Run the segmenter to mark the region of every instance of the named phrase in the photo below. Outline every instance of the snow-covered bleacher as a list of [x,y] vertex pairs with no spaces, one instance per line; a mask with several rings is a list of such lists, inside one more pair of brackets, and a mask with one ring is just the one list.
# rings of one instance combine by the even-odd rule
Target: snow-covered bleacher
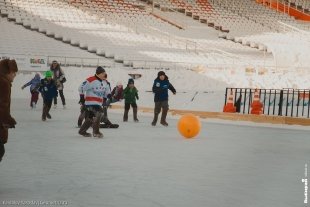
[[[25,44],[33,46],[25,49],[33,48],[33,54],[41,54],[53,56],[104,57],[108,63],[112,57],[116,62],[137,68],[191,68],[201,65],[208,67],[224,66],[245,68],[245,66],[258,67],[271,66],[275,64],[275,58],[267,52],[277,53],[278,49],[270,45],[271,40],[258,36],[280,32],[280,22],[300,28],[298,22],[286,14],[276,12],[261,5],[252,0],[219,1],[193,0],[154,0],[150,6],[150,1],[126,0],[117,0],[113,1],[103,0],[65,0],[56,2],[52,0],[0,0],[0,14],[9,20],[36,32],[28,31],[29,35],[37,35],[36,42],[48,40],[52,43],[35,43],[25,35]],[[2,26],[23,30],[23,28],[2,19]],[[183,24],[183,29],[177,28],[166,19]],[[11,48],[4,38],[1,48]],[[17,53],[13,50],[7,49],[6,53]],[[33,47],[37,44],[46,45],[46,47]],[[46,38],[38,32],[50,37]],[[60,52],[52,48],[58,48]],[[5,35],[9,39],[10,35]]]
[[[185,16],[198,20],[219,31],[219,37],[227,39],[246,46],[273,53],[276,67],[280,66],[289,68],[297,65],[300,67],[306,67],[309,61],[306,61],[307,47],[309,42],[307,38],[299,38],[295,33],[300,30],[305,32],[309,31],[310,26],[309,22],[304,22],[296,20],[291,16],[285,13],[278,12],[270,8],[264,6],[253,0],[236,0],[232,1],[210,0],[209,1],[203,0],[196,1],[188,0],[170,0],[169,2],[162,0],[154,0],[155,4],[164,11],[167,8],[183,12]],[[294,33],[285,31],[283,31],[283,26],[295,29]],[[298,50],[298,46],[304,47],[306,45],[306,50]],[[200,5],[203,1],[207,7],[200,8]],[[290,52],[284,53],[285,49]]]
[[[19,25],[13,24],[5,18],[0,17],[0,37],[0,57],[10,57],[18,55],[18,58],[22,56],[32,58],[50,58],[49,61],[50,63],[53,59],[58,59],[62,64],[73,65],[81,65],[81,61],[83,60],[85,65],[90,65],[94,66],[99,63],[102,65],[110,67],[114,65],[113,61],[97,56],[94,54],[84,51],[63,43],[47,37],[40,33],[27,30],[23,27]],[[27,69],[26,67],[21,69]]]
[[[211,29],[202,25],[181,30],[170,24],[154,16],[148,9],[147,5],[139,1],[110,1],[102,0],[92,1],[80,0],[56,1],[48,0],[44,1],[34,0],[0,0],[0,7],[1,15],[6,17],[17,24],[21,24],[25,27],[32,30],[38,31],[48,36],[66,43],[79,47],[92,53],[109,58],[114,58],[115,61],[123,63],[128,66],[139,67],[164,67],[168,68],[189,67],[193,67],[199,65],[235,65],[238,63],[246,65],[254,62],[261,65],[272,61],[271,56],[266,58],[263,54],[256,50],[244,47],[241,45],[226,41],[218,38],[218,34]],[[200,2],[195,5],[209,10],[209,6],[204,7],[204,3]],[[59,54],[56,51],[51,55]],[[188,5],[192,2],[188,0]]]

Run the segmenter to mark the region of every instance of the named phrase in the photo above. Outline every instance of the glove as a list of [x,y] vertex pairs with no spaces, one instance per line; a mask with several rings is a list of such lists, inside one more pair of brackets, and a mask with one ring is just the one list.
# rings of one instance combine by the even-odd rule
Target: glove
[[80,96],[79,104],[84,105],[85,103],[84,95],[83,94],[81,95]]
[[65,83],[66,82],[66,78],[64,77],[60,79],[60,83]]
[[26,86],[22,86],[21,89],[23,90],[25,87]]
[[6,129],[11,128],[15,128],[16,123],[17,124],[14,118],[10,118],[8,121],[8,123],[3,123],[1,124],[3,128],[8,128]]
[[108,98],[105,102],[106,103],[103,105],[108,106],[111,104],[111,99]]

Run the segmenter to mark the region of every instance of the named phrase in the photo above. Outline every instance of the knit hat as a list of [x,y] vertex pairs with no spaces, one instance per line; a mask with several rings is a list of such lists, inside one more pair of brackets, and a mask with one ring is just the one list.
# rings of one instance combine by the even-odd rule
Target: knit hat
[[159,71],[158,73],[158,77],[162,76],[160,75],[165,75],[165,72],[163,71]]
[[96,73],[98,75],[105,72],[105,69],[100,66],[98,68],[97,66]]
[[52,71],[49,70],[45,72],[45,78],[52,77],[53,76]]
[[15,60],[5,59],[4,59],[0,61],[0,74],[8,74],[12,72],[17,72],[18,70],[18,68]]
[[128,84],[134,84],[134,81],[131,77],[128,81]]

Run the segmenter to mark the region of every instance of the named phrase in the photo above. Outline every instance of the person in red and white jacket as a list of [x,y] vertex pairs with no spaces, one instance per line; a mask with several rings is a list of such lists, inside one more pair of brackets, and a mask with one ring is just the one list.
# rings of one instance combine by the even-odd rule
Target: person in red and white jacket
[[106,74],[105,70],[99,66],[96,70],[96,74],[90,77],[80,85],[79,89],[80,97],[80,103],[85,105],[86,109],[85,116],[85,121],[82,125],[79,131],[79,134],[86,137],[91,137],[91,134],[86,131],[91,127],[89,126],[93,126],[93,137],[103,138],[103,134],[99,130],[100,124],[100,120],[103,110],[102,108],[103,98],[107,96],[105,95],[110,93],[110,88],[106,81],[104,81]]

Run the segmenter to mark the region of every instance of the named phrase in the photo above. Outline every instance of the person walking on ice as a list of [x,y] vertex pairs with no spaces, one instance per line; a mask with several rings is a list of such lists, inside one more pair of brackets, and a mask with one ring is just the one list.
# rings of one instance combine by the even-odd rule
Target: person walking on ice
[[125,106],[123,120],[125,122],[129,121],[128,120],[128,113],[131,105],[133,109],[133,117],[135,122],[139,122],[138,118],[137,117],[137,113],[138,109],[137,107],[136,100],[139,100],[138,91],[135,86],[134,84],[134,80],[133,79],[129,79],[128,82],[127,87],[124,89],[123,94],[124,92]]
[[43,100],[42,120],[42,121],[46,121],[46,118],[50,119],[52,118],[49,112],[51,108],[53,99],[58,96],[57,88],[55,83],[53,79],[52,80],[52,75],[53,75],[51,71],[46,71],[45,74],[45,78],[41,80],[41,82],[39,86],[38,85],[38,89],[41,93]]
[[[64,87],[64,83],[66,82],[65,74],[63,70],[61,68],[58,62],[54,60],[51,65],[50,69],[53,73],[53,78],[57,87],[57,89],[59,93],[63,106],[64,110],[66,107],[66,103],[65,98],[63,92]],[[54,100],[54,108],[57,108],[57,97],[55,97]]]
[[22,90],[28,86],[30,86],[30,90],[31,96],[30,106],[32,109],[36,108],[36,106],[39,96],[38,86],[41,82],[41,78],[39,73],[36,73],[33,79],[31,80],[27,83],[22,86]]
[[159,71],[157,77],[154,81],[153,85],[152,90],[154,94],[154,100],[155,104],[154,113],[154,117],[152,122],[152,126],[156,126],[159,114],[162,109],[162,114],[160,123],[164,126],[168,126],[168,124],[166,121],[166,117],[169,109],[168,98],[168,89],[171,90],[174,95],[176,94],[176,91],[172,84],[169,81],[168,77],[165,73],[164,71]]
[[110,88],[105,79],[106,73],[103,68],[99,66],[96,70],[96,74],[90,77],[80,85],[79,89],[80,97],[80,103],[85,105],[85,119],[84,123],[80,126],[79,134],[85,137],[91,137],[92,135],[86,131],[92,126],[93,130],[93,137],[102,138],[103,134],[99,131],[100,125],[100,121],[102,116],[103,110],[102,106],[103,102],[103,99],[107,93],[110,93]]

